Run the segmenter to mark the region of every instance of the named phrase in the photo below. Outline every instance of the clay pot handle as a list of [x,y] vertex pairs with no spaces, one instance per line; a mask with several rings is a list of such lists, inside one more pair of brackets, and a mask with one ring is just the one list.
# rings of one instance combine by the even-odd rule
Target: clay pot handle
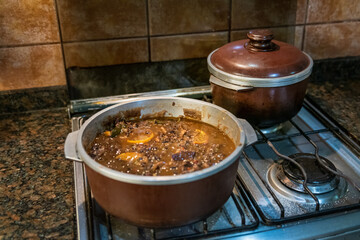
[[75,131],[70,133],[69,133],[65,141],[64,149],[65,159],[77,162],[83,162],[78,156],[76,149],[76,143],[79,131]]
[[248,146],[253,144],[258,141],[258,138],[256,133],[254,129],[251,125],[247,120],[238,118],[238,120],[240,123],[243,129],[246,136],[245,146]]
[[257,52],[264,52],[275,51],[279,49],[279,48],[280,47],[271,41],[274,37],[273,32],[267,29],[259,29],[257,30],[252,30],[247,33],[247,37],[249,38],[249,41],[245,43],[245,48],[250,51]]

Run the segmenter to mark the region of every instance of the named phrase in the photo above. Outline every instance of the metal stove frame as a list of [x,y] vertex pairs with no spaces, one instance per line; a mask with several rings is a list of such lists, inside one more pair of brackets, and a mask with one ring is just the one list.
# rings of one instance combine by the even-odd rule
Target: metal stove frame
[[[179,237],[174,239],[195,238],[207,238],[211,239],[228,238],[243,238],[260,239],[285,238],[291,234],[293,239],[298,239],[319,238],[330,239],[345,236],[351,239],[357,239],[360,235],[360,221],[355,219],[360,219],[360,212],[359,208],[360,204],[345,208],[340,208],[335,211],[317,211],[315,218],[313,213],[301,217],[291,218],[284,217],[285,214],[282,209],[282,217],[278,220],[268,219],[262,214],[261,210],[245,185],[242,179],[238,177],[235,184],[234,192],[231,197],[235,202],[241,216],[241,226],[234,226],[230,229],[223,231],[207,231],[208,224],[206,220],[201,223],[203,231],[193,234]],[[74,161],[74,173],[78,239],[113,239],[111,225],[112,217],[105,213],[92,197],[90,188],[88,187],[84,166],[80,163]],[[195,98],[203,98],[211,95],[211,90],[209,86],[197,87],[145,93],[124,95],[92,99],[76,100],[72,100],[68,109],[69,115],[72,119],[72,130],[74,131],[80,128],[83,121],[95,111],[131,98],[135,99],[140,97],[157,96],[177,96]],[[332,119],[324,113],[321,112],[309,99],[305,99],[304,107],[320,121],[327,128],[308,132],[302,132],[294,134],[293,136],[302,134],[309,135],[330,131],[348,147],[359,157],[360,153],[359,142],[351,137],[351,135]],[[150,239],[157,239],[156,229],[139,229],[139,236],[146,238],[150,236]],[[269,140],[260,133],[261,141],[265,141]],[[271,141],[278,140],[279,138],[270,139]],[[339,221],[344,223],[339,227]],[[245,206],[246,213],[242,212]],[[99,224],[99,215],[102,222]],[[259,223],[258,215],[262,221]],[[246,153],[243,158],[247,158]],[[333,226],[330,230],[328,226]],[[151,234],[146,235],[146,231]],[[249,219],[246,217],[250,214]],[[258,211],[254,211],[253,207]]]

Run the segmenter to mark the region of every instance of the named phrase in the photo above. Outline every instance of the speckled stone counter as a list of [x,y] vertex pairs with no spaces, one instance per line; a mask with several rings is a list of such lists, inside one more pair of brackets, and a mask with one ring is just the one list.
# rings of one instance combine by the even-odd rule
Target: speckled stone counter
[[61,107],[65,107],[69,101],[68,91],[66,86],[55,86],[53,87],[35,88],[25,89],[6,91],[0,91],[0,113],[20,112],[32,110],[39,110],[51,108]]
[[76,231],[74,208],[73,163],[65,160],[63,152],[64,139],[70,130],[69,121],[64,107],[59,109],[0,115],[0,239],[22,239],[26,238],[37,239],[74,239]]
[[358,79],[352,79],[333,81],[315,82],[311,82],[308,87],[307,95],[311,99],[323,110],[330,116],[334,119],[347,130],[348,130],[350,134],[360,140],[360,78]]
[[353,58],[333,59],[329,59],[315,62],[311,79],[307,92],[308,96],[330,116],[343,126],[346,129],[356,138],[360,141],[360,70],[360,57],[351,57]]

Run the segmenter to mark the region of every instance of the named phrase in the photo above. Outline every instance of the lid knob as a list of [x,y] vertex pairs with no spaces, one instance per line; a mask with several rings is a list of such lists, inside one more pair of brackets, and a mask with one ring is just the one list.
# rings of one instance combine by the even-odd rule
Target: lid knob
[[265,52],[274,51],[279,49],[279,46],[272,42],[270,41],[272,40],[274,35],[273,35],[272,31],[271,31],[267,29],[260,29],[256,30],[252,30],[247,33],[247,37],[251,40],[245,43],[245,48],[250,51],[259,52]]

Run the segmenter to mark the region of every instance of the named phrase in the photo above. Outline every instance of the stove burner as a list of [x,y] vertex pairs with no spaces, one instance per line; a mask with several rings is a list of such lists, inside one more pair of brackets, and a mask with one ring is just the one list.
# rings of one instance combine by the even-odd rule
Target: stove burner
[[[293,159],[303,167],[307,175],[307,185],[311,192],[315,194],[321,194],[329,192],[333,190],[338,186],[339,182],[339,178],[334,174],[328,171],[323,167],[318,162],[315,155],[311,154],[303,153],[294,154],[288,157]],[[293,190],[306,193],[302,185],[304,180],[303,176],[299,168],[294,164],[286,160],[281,164],[282,169],[278,176],[279,179],[284,185]],[[336,171],[336,167],[329,160],[325,158],[320,156],[320,157],[328,167],[335,171]]]

